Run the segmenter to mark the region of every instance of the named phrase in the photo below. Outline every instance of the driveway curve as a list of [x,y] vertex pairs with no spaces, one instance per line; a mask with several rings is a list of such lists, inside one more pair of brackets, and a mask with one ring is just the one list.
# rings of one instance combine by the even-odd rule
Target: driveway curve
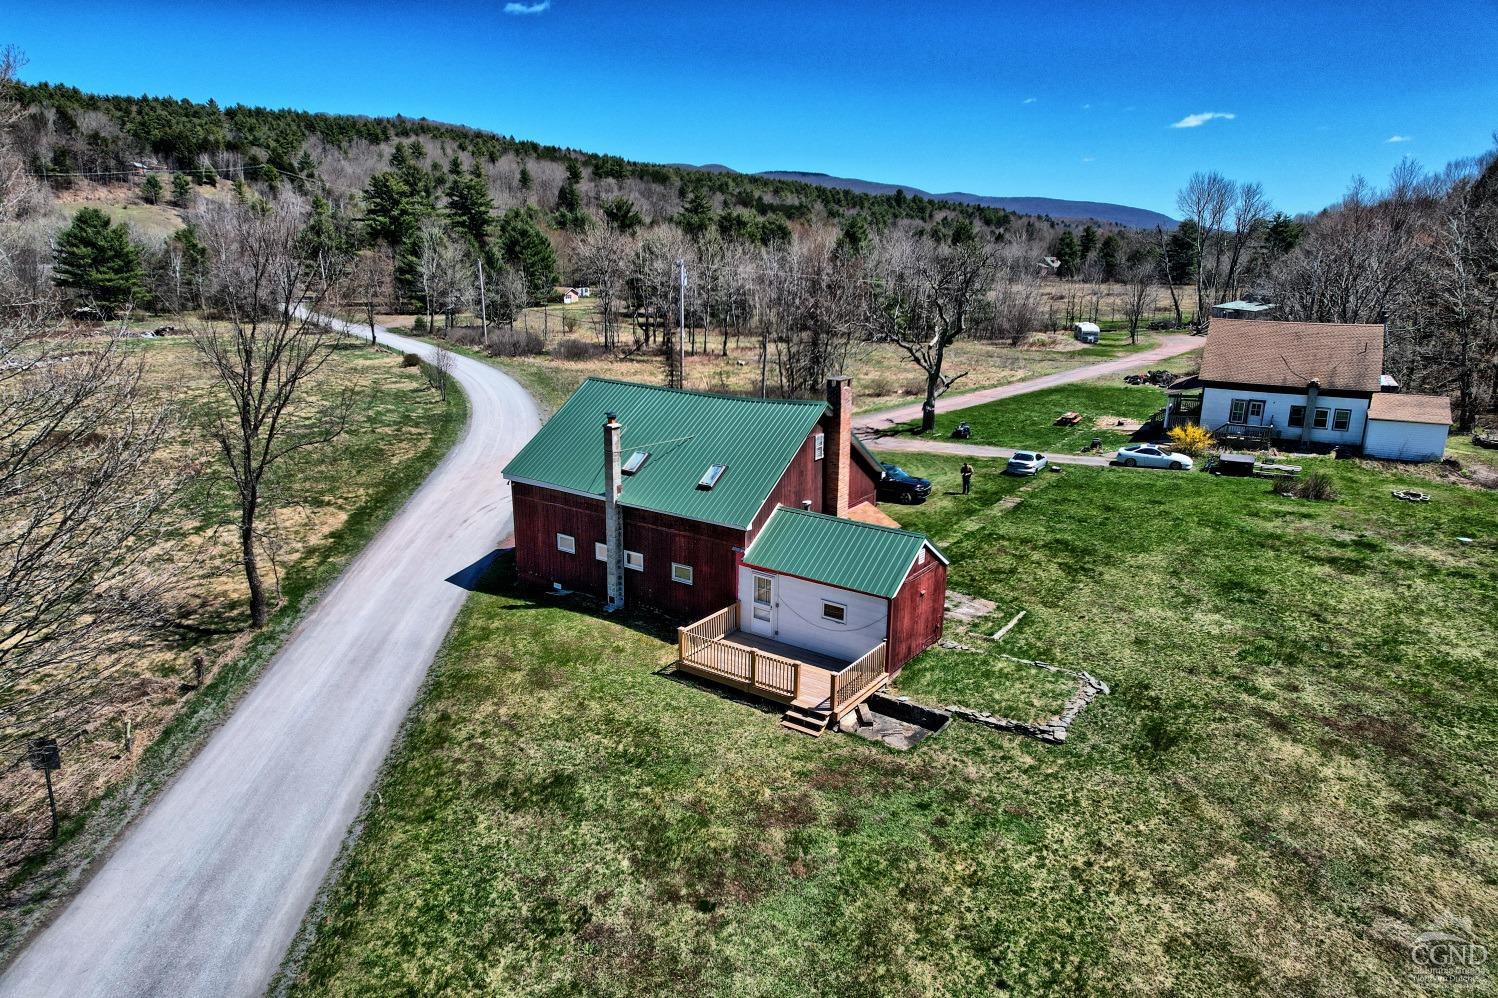
[[[261,995],[275,974],[467,593],[447,580],[488,555],[513,529],[511,497],[499,470],[540,426],[536,404],[520,385],[493,367],[458,355],[453,373],[470,400],[470,420],[464,435],[402,510],[388,523],[312,609],[237,708],[191,762],[126,831],[77,896],[19,955],[0,980],[0,995],[28,998],[47,996],[202,996]],[[380,330],[387,346],[429,357],[434,346]],[[346,330],[367,337],[368,325]]]

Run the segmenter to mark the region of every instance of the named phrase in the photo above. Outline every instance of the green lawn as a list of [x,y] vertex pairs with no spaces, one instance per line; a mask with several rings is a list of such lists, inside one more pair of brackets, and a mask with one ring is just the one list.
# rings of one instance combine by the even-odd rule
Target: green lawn
[[[1322,461],[1343,494],[1332,504],[1278,498],[1263,481],[1083,468],[1015,483],[983,463],[974,496],[951,495],[943,482],[927,505],[894,511],[907,525],[928,531],[953,559],[951,588],[997,600],[996,622],[1028,610],[1003,650],[1093,672],[1113,685],[1056,747],[956,723],[908,754],[838,734],[813,740],[781,731],[773,714],[663,674],[674,656],[669,627],[513,590],[503,571],[464,608],[383,780],[292,989],[301,994],[429,993],[588,994],[1229,994],[1405,995],[1413,992],[1408,942],[1442,918],[1469,919],[1479,941],[1498,937],[1498,793],[1492,765],[1498,721],[1498,495]],[[915,661],[900,688],[923,702],[956,702],[1017,716],[1052,712],[1066,691],[990,654],[940,650]],[[1410,481],[1434,495],[1430,505],[1398,504],[1388,493]],[[937,459],[900,457],[917,474],[945,468]]]
[[[1129,441],[1132,430],[1124,433],[1114,425],[1120,419],[1143,422],[1165,405],[1165,395],[1159,388],[1094,381],[1065,385],[966,408],[937,413],[935,436],[946,440],[959,422],[967,421],[973,430],[969,443],[1015,447],[1024,447],[1070,453],[1086,450],[1094,436],[1100,439],[1104,449],[1113,449]],[[1072,426],[1054,426],[1055,418],[1071,410],[1081,413],[1081,422]],[[918,422],[903,424],[903,430],[914,430]]]

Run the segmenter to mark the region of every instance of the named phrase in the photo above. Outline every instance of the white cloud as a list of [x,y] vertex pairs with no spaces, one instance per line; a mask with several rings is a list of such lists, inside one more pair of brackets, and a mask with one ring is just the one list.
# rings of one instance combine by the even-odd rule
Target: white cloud
[[1094,162],[1096,158],[1095,156],[1081,156],[1081,162],[1086,163]]
[[539,2],[533,3],[510,2],[506,3],[503,9],[504,13],[512,15],[537,15],[543,13],[551,7],[551,0],[539,0]]
[[1027,105],[1032,104],[1037,102],[1037,98],[1032,97],[1028,97],[1021,102]]
[[1202,112],[1204,113],[1191,114],[1174,123],[1168,127],[1180,129],[1198,127],[1214,119],[1232,120],[1237,116],[1233,113],[1219,112]]
[[1394,134],[1384,141],[1388,144],[1409,142],[1412,141],[1412,137],[1407,135],[1399,134]]

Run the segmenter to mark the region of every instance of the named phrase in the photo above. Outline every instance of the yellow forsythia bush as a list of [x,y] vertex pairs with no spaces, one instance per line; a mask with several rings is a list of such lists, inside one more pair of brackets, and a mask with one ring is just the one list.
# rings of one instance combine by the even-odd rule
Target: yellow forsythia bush
[[1170,429],[1168,435],[1174,450],[1193,456],[1201,456],[1213,443],[1211,432],[1196,424],[1187,424]]

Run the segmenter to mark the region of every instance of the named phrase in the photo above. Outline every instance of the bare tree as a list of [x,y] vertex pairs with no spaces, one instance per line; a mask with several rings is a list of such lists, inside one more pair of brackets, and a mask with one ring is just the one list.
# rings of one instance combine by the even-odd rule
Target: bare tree
[[210,259],[209,302],[222,320],[198,325],[194,342],[217,379],[221,402],[208,428],[236,491],[239,509],[238,531],[252,626],[259,629],[268,619],[267,599],[257,557],[257,522],[266,500],[267,475],[285,456],[326,443],[343,434],[352,408],[352,394],[346,390],[327,403],[312,398],[308,387],[330,358],[339,336],[315,320],[313,313],[329,304],[331,283],[324,278],[337,270],[308,260],[299,250],[299,236],[306,221],[306,206],[288,197],[267,206],[216,205],[204,212],[202,227]]
[[1194,322],[1198,331],[1204,330],[1211,303],[1215,303],[1222,269],[1222,257],[1224,252],[1223,227],[1231,209],[1238,197],[1238,185],[1217,173],[1194,173],[1177,196],[1177,207],[1185,220],[1193,223],[1194,254],[1196,258],[1196,314]]
[[[50,337],[59,304],[47,286],[37,287],[27,266],[29,233],[18,227],[18,218],[31,209],[28,195],[12,186],[20,156],[10,142],[8,104],[0,103],[0,759],[11,762],[27,738],[73,734],[108,701],[102,692],[119,652],[128,649],[157,619],[167,576],[153,570],[144,557],[156,542],[157,515],[171,500],[182,477],[157,462],[159,443],[174,419],[169,409],[143,388],[141,364],[112,339],[80,345]],[[0,84],[8,83],[21,60],[14,49],[0,50]]]
[[1140,325],[1154,312],[1158,299],[1158,293],[1155,281],[1156,263],[1152,260],[1141,260],[1129,270],[1124,309],[1125,318],[1128,322],[1131,344],[1137,344]]
[[936,400],[967,373],[948,375],[945,371],[946,351],[981,315],[992,279],[995,253],[991,246],[979,243],[949,246],[922,239],[896,241],[886,252],[881,275],[885,288],[873,313],[872,330],[874,339],[897,344],[926,375],[926,390],[922,407],[921,432],[929,432],[935,426]]
[[443,402],[447,401],[455,363],[455,359],[450,350],[438,347],[431,361],[423,364],[423,371],[429,383],[438,393]]

